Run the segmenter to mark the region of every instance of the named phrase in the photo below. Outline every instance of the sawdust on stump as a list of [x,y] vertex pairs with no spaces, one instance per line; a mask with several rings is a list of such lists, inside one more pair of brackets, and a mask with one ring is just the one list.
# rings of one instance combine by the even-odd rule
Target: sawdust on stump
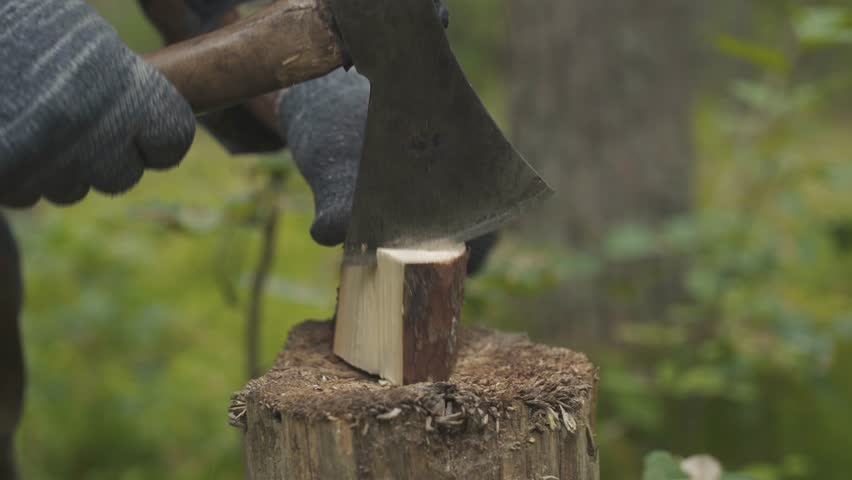
[[449,381],[395,386],[353,368],[335,356],[331,350],[333,330],[331,322],[307,321],[292,329],[285,348],[270,371],[260,378],[252,380],[233,397],[230,409],[230,423],[245,430],[253,425],[250,415],[267,414],[280,424],[281,418],[344,422],[358,436],[370,438],[370,430],[391,426],[401,442],[425,443],[431,448],[471,449],[479,452],[487,445],[493,456],[537,442],[535,432],[580,436],[587,454],[596,461],[593,434],[594,398],[598,372],[585,355],[567,349],[535,344],[523,335],[499,333],[479,328],[464,328],[460,330],[458,363]]

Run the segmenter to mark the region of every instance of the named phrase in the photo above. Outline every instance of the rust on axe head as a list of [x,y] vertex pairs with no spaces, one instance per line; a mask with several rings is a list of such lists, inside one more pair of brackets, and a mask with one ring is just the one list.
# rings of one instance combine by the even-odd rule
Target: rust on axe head
[[377,247],[419,246],[442,241],[465,241],[497,228],[513,218],[524,208],[549,196],[552,190],[509,143],[488,113],[465,77],[452,52],[432,0],[330,0],[331,11],[346,48],[358,71],[370,80],[371,90],[365,139],[353,203],[353,210],[345,244],[346,260],[351,263],[369,259]]

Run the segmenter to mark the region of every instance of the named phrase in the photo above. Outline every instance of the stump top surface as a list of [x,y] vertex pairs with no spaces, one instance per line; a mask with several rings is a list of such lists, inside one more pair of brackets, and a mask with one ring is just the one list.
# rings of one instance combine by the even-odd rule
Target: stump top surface
[[274,367],[262,377],[252,380],[233,398],[232,419],[236,405],[244,404],[247,395],[251,395],[268,408],[295,416],[357,419],[369,415],[394,415],[394,409],[418,408],[440,415],[448,415],[446,398],[452,398],[456,412],[511,410],[512,404],[520,401],[531,407],[556,410],[577,411],[590,399],[598,372],[585,355],[563,348],[534,344],[524,335],[499,333],[479,328],[461,328],[458,339],[459,354],[456,367],[449,381],[393,386],[346,364],[332,353],[333,324],[329,321],[307,321],[291,329],[285,349],[279,355]]

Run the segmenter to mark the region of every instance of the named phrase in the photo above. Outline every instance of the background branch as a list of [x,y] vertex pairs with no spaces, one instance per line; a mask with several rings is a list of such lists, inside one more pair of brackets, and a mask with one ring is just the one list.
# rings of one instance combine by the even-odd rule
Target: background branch
[[266,206],[262,222],[262,234],[260,255],[253,275],[247,312],[245,337],[246,345],[246,365],[248,378],[255,378],[260,375],[259,364],[259,340],[262,316],[262,306],[263,296],[268,276],[274,262],[278,225],[281,211],[279,198],[284,178],[279,174],[273,174],[270,178],[264,196],[270,200]]

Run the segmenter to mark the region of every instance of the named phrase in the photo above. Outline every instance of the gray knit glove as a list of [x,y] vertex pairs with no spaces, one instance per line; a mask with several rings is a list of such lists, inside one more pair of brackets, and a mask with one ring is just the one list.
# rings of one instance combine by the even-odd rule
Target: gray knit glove
[[[315,217],[310,231],[313,239],[321,245],[334,246],[343,242],[350,217],[356,178],[365,132],[370,91],[369,81],[353,69],[349,71],[339,68],[322,77],[290,87],[282,93],[279,102],[279,111],[281,135],[285,138],[297,166],[313,192],[315,204]],[[437,14],[446,29],[449,23],[449,14],[441,0],[433,0]],[[225,2],[229,0],[189,0],[210,3]]]
[[348,72],[340,68],[322,77],[290,87],[282,93],[279,104],[280,126],[286,138],[295,163],[314,194],[315,216],[310,232],[313,239],[321,245],[332,246],[343,242],[351,213],[352,201],[365,130],[370,89],[369,81],[353,69]]
[[[351,214],[352,203],[365,132],[370,91],[369,81],[353,69],[348,72],[341,68],[327,75],[289,88],[282,93],[279,103],[280,126],[287,139],[293,159],[314,194],[315,216],[310,231],[312,238],[321,245],[334,246],[344,241]],[[497,238],[496,234],[488,234],[468,242],[471,253],[468,264],[468,273],[476,273],[484,263]]]
[[124,191],[136,184],[146,168],[162,169],[176,165],[188,150],[194,135],[195,121],[190,107],[169,83],[152,67],[145,63],[122,43],[113,29],[90,7],[79,0],[3,0],[0,4],[0,205],[29,206],[43,196],[56,203],[66,204],[81,200],[91,187],[110,195]]

